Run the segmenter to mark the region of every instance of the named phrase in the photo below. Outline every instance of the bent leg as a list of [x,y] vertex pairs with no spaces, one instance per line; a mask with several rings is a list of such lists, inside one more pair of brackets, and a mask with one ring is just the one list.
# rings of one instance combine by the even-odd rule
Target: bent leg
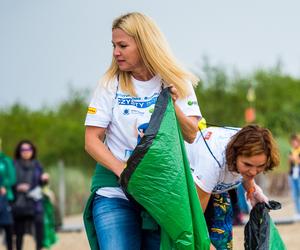
[[227,192],[220,194],[214,194],[212,195],[205,213],[205,216],[208,228],[211,241],[214,246],[218,250],[232,249],[232,222],[233,216],[232,207],[229,194]]

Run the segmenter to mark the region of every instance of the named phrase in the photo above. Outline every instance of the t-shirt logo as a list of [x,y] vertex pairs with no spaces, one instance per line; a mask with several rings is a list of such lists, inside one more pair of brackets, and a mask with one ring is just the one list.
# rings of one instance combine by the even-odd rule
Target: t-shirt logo
[[149,124],[148,122],[146,123],[144,123],[138,126],[137,131],[138,129],[138,134],[137,143],[139,144],[141,140],[141,139],[144,135],[144,132],[145,134],[147,127],[148,129]]
[[205,140],[209,140],[212,134],[212,132],[210,131],[208,131],[204,138]]
[[196,105],[197,105],[197,102],[192,100],[188,100],[188,104],[189,106]]
[[96,110],[97,112],[96,108],[92,107],[88,107],[88,112],[86,113],[91,114],[96,114]]
[[129,115],[130,111],[129,109],[124,109],[123,114],[125,115]]

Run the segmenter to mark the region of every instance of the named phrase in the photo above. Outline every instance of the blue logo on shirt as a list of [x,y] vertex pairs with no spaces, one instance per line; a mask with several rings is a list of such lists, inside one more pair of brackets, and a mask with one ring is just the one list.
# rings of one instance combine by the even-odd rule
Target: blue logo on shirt
[[137,143],[139,144],[141,140],[141,139],[144,135],[144,132],[145,134],[147,127],[148,129],[149,124],[148,122],[146,123],[144,123],[140,125],[139,126],[137,129],[138,130],[138,134]]
[[124,109],[123,114],[125,115],[129,115],[130,111],[129,109]]
[[118,97],[118,104],[121,105],[134,106],[138,108],[147,108],[156,103],[158,96],[156,95],[149,99],[145,99],[145,101],[140,101],[140,98],[124,97]]

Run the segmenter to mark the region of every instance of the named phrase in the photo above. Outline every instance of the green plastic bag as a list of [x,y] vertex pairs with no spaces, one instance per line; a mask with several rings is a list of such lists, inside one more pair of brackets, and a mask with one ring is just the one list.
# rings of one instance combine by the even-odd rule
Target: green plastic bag
[[50,199],[48,196],[44,194],[43,199],[44,219],[44,228],[43,247],[50,249],[52,245],[56,243],[58,239],[55,229],[55,223],[54,212],[54,208]]
[[209,249],[210,243],[208,232],[203,212],[200,205],[187,158],[181,131],[177,121],[172,101],[170,97],[168,89],[164,89],[161,93],[158,99],[148,127],[141,141],[137,146],[128,161],[127,166],[121,176],[121,184],[125,191],[147,211],[161,227],[161,250],[167,250],[176,249],[180,250]]

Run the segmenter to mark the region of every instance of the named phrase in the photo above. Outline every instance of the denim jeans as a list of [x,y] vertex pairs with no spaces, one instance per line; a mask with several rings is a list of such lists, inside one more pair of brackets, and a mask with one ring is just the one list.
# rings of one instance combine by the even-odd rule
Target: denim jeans
[[160,230],[142,230],[142,221],[139,210],[130,201],[120,198],[109,198],[98,195],[96,195],[93,202],[93,218],[99,245],[101,250],[156,250],[160,250]]
[[295,179],[291,176],[289,176],[289,181],[291,189],[293,200],[295,205],[296,213],[299,214],[300,214],[300,178]]

